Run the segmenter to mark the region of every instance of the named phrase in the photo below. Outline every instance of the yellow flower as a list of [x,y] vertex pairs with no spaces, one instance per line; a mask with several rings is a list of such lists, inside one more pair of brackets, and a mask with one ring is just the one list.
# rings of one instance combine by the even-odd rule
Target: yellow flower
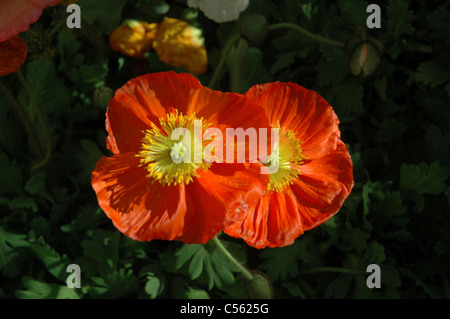
[[125,55],[137,58],[144,58],[144,54],[151,51],[158,27],[158,23],[150,23],[131,20],[127,20],[112,32],[109,38],[109,42],[110,48],[114,51],[118,51]]
[[153,47],[157,53],[161,61],[172,66],[184,66],[186,70],[200,75],[206,71],[208,62],[207,57],[207,52],[204,45],[204,39],[201,30],[181,20],[165,17],[159,26],[156,37],[153,43]]

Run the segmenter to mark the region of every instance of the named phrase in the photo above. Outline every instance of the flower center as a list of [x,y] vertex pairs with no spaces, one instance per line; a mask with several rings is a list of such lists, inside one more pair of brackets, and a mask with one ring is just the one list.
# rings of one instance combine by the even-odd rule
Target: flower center
[[202,135],[207,126],[200,120],[196,120],[195,115],[187,116],[177,112],[167,114],[166,119],[159,119],[160,127],[152,122],[152,129],[147,129],[144,133],[145,135],[142,141],[141,151],[135,156],[140,157],[140,166],[144,166],[148,170],[147,178],[160,182],[163,185],[177,185],[190,183],[197,174],[199,168],[206,170],[211,166],[202,159],[203,148]]
[[[281,191],[293,183],[293,180],[297,178],[300,173],[299,169],[303,161],[301,142],[296,137],[294,132],[290,130],[286,130],[284,127],[279,130],[279,142],[274,144],[272,152],[262,163],[267,166],[278,167],[278,170],[274,173],[270,174],[270,181],[267,187],[267,191]],[[277,126],[279,129],[279,124]]]

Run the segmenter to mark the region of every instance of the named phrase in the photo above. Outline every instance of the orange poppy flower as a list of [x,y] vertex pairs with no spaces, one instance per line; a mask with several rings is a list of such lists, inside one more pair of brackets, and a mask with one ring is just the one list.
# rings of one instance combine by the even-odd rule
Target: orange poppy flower
[[[91,183],[101,207],[118,230],[135,240],[148,241],[153,239],[180,240],[189,243],[205,243],[234,221],[242,218],[245,211],[255,206],[265,190],[268,180],[261,177],[258,165],[234,164],[210,162],[195,157],[195,144],[170,139],[176,128],[185,128],[196,142],[201,138],[198,133],[205,135],[205,128],[212,127],[224,129],[228,127],[270,127],[268,122],[260,107],[250,99],[235,93],[224,93],[203,87],[195,77],[187,73],[162,72],[145,75],[132,79],[116,92],[108,107],[106,115],[107,147],[115,155],[101,158],[93,171]],[[190,153],[189,162],[174,163],[174,159],[184,158]]]
[[5,0],[0,2],[0,43],[28,29],[30,25],[38,20],[44,8],[55,5],[62,0],[12,0],[7,1]]
[[292,244],[296,238],[304,232],[321,224],[338,212],[353,187],[352,161],[347,148],[340,138],[339,121],[331,106],[318,94],[295,84],[279,82],[253,86],[245,95],[261,105],[268,117],[272,127],[279,127],[279,143],[274,145],[272,152],[263,162],[267,164],[274,161],[278,164],[278,171],[270,176],[267,190],[254,211],[247,211],[243,222],[237,221],[224,230],[228,235],[244,239],[248,244],[257,248],[272,247],[279,247]]
[[153,41],[156,36],[158,25],[157,23],[149,23],[141,21],[127,20],[112,32],[109,38],[109,42],[110,48],[114,51],[119,51],[125,55],[137,58],[144,58],[146,53],[152,51]]
[[184,21],[178,19],[165,17],[163,21],[160,23],[156,37],[153,43],[153,47],[157,53],[160,60],[169,65],[177,67],[184,66],[187,71],[197,74],[202,74],[206,72],[208,63],[207,52],[204,43],[204,39],[201,30],[191,25]]
[[27,48],[25,43],[19,36],[15,36],[3,42],[0,42],[0,76],[4,76],[17,71],[24,62],[26,58],[27,52]]

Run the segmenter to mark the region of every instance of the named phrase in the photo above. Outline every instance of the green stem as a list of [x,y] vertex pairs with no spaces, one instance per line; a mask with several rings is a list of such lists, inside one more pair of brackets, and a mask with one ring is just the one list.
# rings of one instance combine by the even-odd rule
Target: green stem
[[248,280],[253,280],[253,276],[241,263],[236,260],[224,246],[217,236],[212,239],[213,241],[221,252],[237,267]]
[[23,87],[27,93],[28,97],[29,112],[28,116],[31,120],[37,124],[37,137],[40,141],[40,148],[43,153],[35,164],[31,168],[31,175],[35,172],[46,164],[47,164],[51,157],[51,140],[47,124],[45,120],[44,115],[38,105],[36,105],[35,100],[36,98],[20,68],[17,72],[18,77]]
[[39,142],[37,138],[36,130],[26,111],[18,101],[14,97],[6,86],[0,80],[0,91],[5,97],[7,102],[13,109],[26,134],[31,147],[39,158],[42,156],[42,150]]
[[276,24],[273,24],[268,27],[269,31],[271,31],[279,29],[288,29],[299,32],[313,41],[320,44],[330,45],[340,47],[345,47],[345,43],[338,41],[333,40],[314,34],[299,26],[295,24],[289,23],[280,23]]
[[209,83],[208,87],[212,89],[214,89],[220,80],[223,75],[223,69],[230,52],[235,43],[239,38],[239,34],[235,33],[233,35],[229,37],[223,50],[221,57],[217,66]]
[[245,39],[241,38],[238,44],[234,55],[233,64],[231,71],[230,78],[230,88],[232,92],[243,93],[240,90],[241,69],[243,60],[245,55],[245,53],[248,47],[248,43]]
[[319,267],[315,268],[306,269],[299,271],[299,274],[307,274],[321,272],[334,272],[346,274],[359,275],[364,274],[366,273],[362,270],[358,269],[354,269],[337,267]]

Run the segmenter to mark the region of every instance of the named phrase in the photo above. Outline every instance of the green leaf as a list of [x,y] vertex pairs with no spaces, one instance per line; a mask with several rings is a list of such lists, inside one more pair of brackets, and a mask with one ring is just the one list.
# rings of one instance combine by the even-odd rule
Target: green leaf
[[412,164],[408,165],[403,163],[400,168],[400,191],[416,191],[421,194],[430,194],[437,195],[443,193],[447,188],[445,181],[450,175],[450,170],[448,167],[440,166],[439,162],[435,161],[430,166],[425,163],[421,163],[418,165]]
[[363,101],[364,93],[364,89],[361,83],[356,81],[350,81],[340,84],[334,86],[324,94],[326,98],[336,110],[338,114],[346,115],[353,114],[361,114],[364,109]]
[[[70,91],[65,87],[64,82],[57,77],[56,69],[54,61],[50,59],[39,59],[41,60],[32,61],[27,64],[27,71],[26,75],[28,83],[33,95],[33,103],[35,103],[42,109],[50,113],[54,113],[60,111],[69,106],[71,95]],[[54,93],[58,91],[58,95]]]
[[299,240],[288,246],[279,248],[272,248],[263,250],[259,255],[264,261],[257,267],[267,274],[273,281],[277,281],[279,279],[284,280],[288,278],[297,276],[299,271],[299,261],[302,260],[306,262],[314,260],[313,255],[308,250],[309,242],[303,238],[303,240]]
[[362,253],[367,247],[367,241],[370,237],[370,234],[362,230],[358,227],[352,227],[348,221],[345,225],[345,231],[343,234],[343,241],[347,243],[352,247],[358,252]]
[[27,209],[31,209],[34,213],[38,211],[38,207],[35,201],[32,197],[24,196],[20,196],[12,199],[7,202],[8,205],[11,210]]
[[341,274],[332,281],[330,283],[327,287],[324,292],[324,298],[328,298],[326,299],[333,298],[340,299],[345,298],[350,288],[350,285],[353,279],[351,275],[343,274]]
[[45,189],[46,182],[45,180],[46,176],[45,172],[41,171],[39,171],[28,180],[25,186],[25,190],[32,195],[36,195],[42,193]]
[[371,240],[368,244],[367,248],[363,253],[362,257],[364,261],[368,264],[380,264],[385,261],[386,258],[384,246],[380,244],[374,240]]
[[428,24],[433,31],[431,35],[433,38],[445,40],[440,43],[447,45],[450,45],[450,21],[448,18],[450,15],[450,11],[443,5],[436,9],[431,15],[427,17]]
[[426,143],[430,151],[430,157],[437,160],[442,164],[446,165],[450,165],[450,132],[444,135],[439,127],[432,123],[428,128],[425,137]]
[[29,247],[29,242],[25,240],[26,236],[22,234],[16,234],[10,233],[6,231],[0,225],[0,268],[5,275],[11,278],[15,278],[19,274],[20,268],[20,264],[19,258],[21,254],[20,248],[25,248]]
[[338,0],[338,7],[343,13],[347,21],[354,25],[365,25],[368,13],[366,13],[366,9],[368,5],[368,1],[356,1]]
[[327,60],[329,59],[321,59],[319,63],[317,64],[316,68],[318,72],[318,81],[320,86],[334,85],[342,82],[347,76],[349,74],[346,62],[345,60],[339,59]]
[[52,248],[48,244],[42,243],[34,243],[31,245],[31,249],[37,257],[37,258],[43,262],[47,270],[51,274],[56,278],[64,282],[66,281],[68,275],[70,275],[66,272],[67,266],[71,263],[66,255],[61,256]]
[[145,287],[145,291],[150,297],[150,298],[154,299],[159,295],[160,295],[164,288],[164,286],[159,278],[154,275],[150,276],[151,275],[147,276],[147,281]]
[[[78,3],[82,9],[82,13],[84,18],[91,23],[95,24],[104,34],[109,34],[120,24],[122,17],[122,12],[127,0],[98,0],[94,1],[86,0],[79,0]],[[106,7],[108,11],[108,14],[105,14]]]
[[0,194],[21,194],[22,192],[21,186],[22,182],[22,175],[21,170],[17,163],[14,160],[10,160],[6,154],[0,152]]
[[387,9],[387,28],[392,31],[395,39],[397,39],[401,36],[405,34],[409,35],[413,34],[415,30],[413,26],[408,22],[414,17],[414,13],[408,9],[409,5],[408,1],[404,0],[390,0]]
[[270,73],[273,74],[281,70],[286,68],[294,63],[296,54],[296,52],[283,52],[277,55],[275,59],[276,60],[275,62],[270,69]]
[[421,63],[418,68],[418,70],[415,76],[415,80],[418,82],[421,82],[432,87],[435,87],[447,82],[449,78],[448,79],[448,74],[443,68],[432,61],[427,61]]
[[398,139],[400,139],[402,135],[403,135],[407,128],[406,124],[393,118],[394,119],[384,119],[382,123],[380,125],[380,129],[378,132],[377,136],[381,143],[391,143],[393,139],[393,138]]
[[23,278],[22,282],[26,290],[16,290],[16,296],[20,299],[79,299],[80,297],[75,289],[60,285],[39,281],[27,276]]
[[233,284],[235,280],[233,273],[237,271],[236,269],[220,251],[218,251],[213,243],[208,243],[203,245],[199,244],[183,245],[175,254],[176,260],[175,262],[177,270],[187,264],[187,272],[192,281],[196,279],[207,281],[208,289],[215,287],[221,288],[225,285]]

